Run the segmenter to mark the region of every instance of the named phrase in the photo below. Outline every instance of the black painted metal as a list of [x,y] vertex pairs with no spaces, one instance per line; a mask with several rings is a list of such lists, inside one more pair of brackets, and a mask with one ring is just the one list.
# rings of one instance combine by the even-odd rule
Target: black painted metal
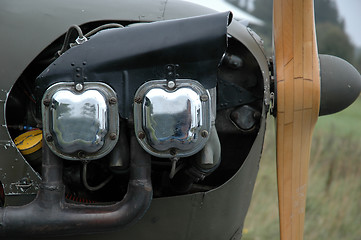
[[217,82],[217,68],[225,51],[227,43],[227,27],[232,16],[227,12],[203,16],[184,19],[164,21],[117,29],[106,30],[96,34],[88,41],[67,51],[42,72],[37,79],[37,98],[41,99],[45,90],[51,85],[57,82],[77,82],[82,81],[87,82],[98,81],[107,83],[116,90],[118,97],[123,100],[118,104],[121,117],[128,118],[131,112],[133,96],[140,85],[149,80],[162,79],[167,79],[169,72],[166,68],[173,64],[178,65],[175,78],[192,79],[197,80],[208,89],[215,87]]
[[35,200],[27,205],[19,207],[10,207],[0,208],[0,236],[4,237],[17,236],[30,236],[39,235],[54,236],[68,234],[93,233],[117,229],[135,222],[139,220],[145,213],[149,207],[152,197],[152,187],[150,177],[150,157],[139,145],[133,135],[131,142],[130,180],[129,180],[127,193],[122,201],[108,205],[96,205],[72,204],[65,201],[64,194],[64,186],[62,182],[62,160],[53,154],[45,144],[43,147],[43,181],[39,191]]
[[219,80],[218,83],[218,93],[219,91],[217,102],[217,110],[219,110],[234,107],[243,105],[251,103],[261,99],[261,97],[258,98],[254,96],[251,92],[242,87],[230,82],[223,80]]

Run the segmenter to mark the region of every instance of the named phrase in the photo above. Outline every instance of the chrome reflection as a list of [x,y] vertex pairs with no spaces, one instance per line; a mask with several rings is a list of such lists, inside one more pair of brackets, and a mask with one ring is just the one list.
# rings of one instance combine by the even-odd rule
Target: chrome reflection
[[191,89],[187,88],[183,88],[173,92],[168,92],[162,89],[156,88],[158,89],[151,89],[145,96],[145,100],[143,104],[143,127],[145,130],[149,142],[152,147],[160,151],[164,151],[173,147],[183,150],[189,150],[193,148],[192,142],[196,142],[198,138],[198,134],[202,125],[202,106],[199,95]]
[[106,155],[114,148],[119,136],[119,118],[116,92],[108,85],[100,82],[85,82],[82,89],[77,88],[75,84],[70,82],[61,82],[50,86],[45,92],[42,101],[43,132],[48,146],[55,154],[62,158],[69,160],[93,160],[98,159]]
[[54,137],[56,146],[64,153],[73,153],[81,150],[85,152],[92,153],[97,152],[104,144],[104,138],[108,131],[108,111],[106,101],[102,94],[95,90],[88,90],[80,94],[75,94],[67,90],[62,90],[54,93],[52,100],[50,129]]
[[[139,88],[135,96],[140,101],[136,101],[134,108],[135,131],[138,133],[138,140],[145,150],[154,156],[167,158],[170,157],[184,157],[192,155],[201,150],[204,146],[208,139],[208,132],[210,131],[211,114],[210,107],[211,104],[209,92],[197,81],[185,79],[180,80],[176,80],[174,88],[170,89],[167,80],[155,80],[146,83]],[[207,134],[201,134],[202,132]]]

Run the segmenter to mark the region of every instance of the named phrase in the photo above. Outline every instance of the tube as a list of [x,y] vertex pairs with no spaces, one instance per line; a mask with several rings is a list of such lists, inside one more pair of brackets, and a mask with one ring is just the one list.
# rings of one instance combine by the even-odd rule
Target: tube
[[151,168],[150,157],[139,145],[134,135],[131,138],[131,150],[130,177],[127,193],[122,201],[109,205],[95,206],[97,205],[74,204],[65,202],[64,192],[65,188],[62,181],[62,160],[52,153],[45,143],[43,147],[43,180],[36,198],[30,204],[18,207],[10,207],[0,208],[0,237],[4,236],[8,237],[17,236],[37,236],[41,235],[50,236],[102,232],[117,229],[137,221],[144,215],[148,208],[152,199],[152,188],[150,176]]

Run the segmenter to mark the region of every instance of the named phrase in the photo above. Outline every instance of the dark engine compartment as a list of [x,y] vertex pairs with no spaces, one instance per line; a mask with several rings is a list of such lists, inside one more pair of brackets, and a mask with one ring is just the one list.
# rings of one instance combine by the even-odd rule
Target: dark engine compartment
[[[62,48],[65,36],[61,36],[46,48],[28,67],[15,84],[9,95],[6,107],[6,120],[12,139],[32,129],[43,129],[40,107],[43,92],[49,86],[59,81],[73,81],[78,78],[76,68],[81,68],[80,77],[87,77],[87,81],[94,79],[106,82],[113,87],[119,96],[120,132],[117,147],[108,155],[100,159],[87,162],[63,160],[63,180],[66,187],[65,194],[66,201],[73,203],[94,204],[102,204],[122,200],[127,192],[129,177],[129,164],[116,169],[111,167],[112,155],[117,150],[125,158],[129,158],[130,139],[134,134],[133,120],[131,113],[134,93],[141,83],[149,79],[167,79],[166,65],[173,64],[177,69],[173,77],[195,79],[209,89],[217,87],[217,115],[215,123],[221,146],[221,162],[211,169],[197,169],[193,163],[196,155],[178,159],[176,166],[176,173],[172,179],[169,176],[173,163],[167,159],[151,156],[151,177],[153,188],[153,197],[158,198],[212,190],[228,181],[242,165],[250,150],[259,131],[263,103],[264,85],[262,73],[254,56],[242,43],[228,35],[225,43],[217,34],[211,37],[207,35],[198,43],[188,39],[185,43],[166,46],[159,42],[158,51],[150,52],[143,56],[131,55],[119,62],[105,61],[102,57],[109,59],[110,53],[94,58],[94,67],[85,68],[91,62],[80,59],[73,64],[64,64],[65,68],[57,67],[67,61],[60,58],[57,62],[57,52]],[[90,22],[80,27],[84,32],[88,32],[109,22]],[[105,39],[110,41],[102,47],[107,47],[113,40],[100,32],[93,38],[100,43]],[[86,55],[78,45],[63,54]],[[53,79],[42,72],[50,65],[56,67]],[[192,36],[204,24],[200,22],[198,27],[193,21],[189,39],[200,37]],[[28,158],[27,160],[41,176],[41,168],[38,162]],[[69,42],[75,42],[77,35],[74,30],[69,36]],[[116,66],[123,65],[126,71],[113,71]],[[133,22],[115,22],[124,26],[137,24]],[[142,25],[129,27],[130,31],[144,26]],[[69,75],[74,75],[74,79],[65,79]],[[220,45],[224,45],[225,55]],[[104,31],[107,35],[112,31]],[[123,42],[130,42],[131,38]],[[222,60],[216,58],[220,55]],[[214,50],[215,45],[219,50]]]

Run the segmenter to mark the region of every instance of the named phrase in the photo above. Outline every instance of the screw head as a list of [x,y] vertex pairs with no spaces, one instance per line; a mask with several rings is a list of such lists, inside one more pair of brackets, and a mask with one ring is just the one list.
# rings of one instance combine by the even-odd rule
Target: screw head
[[176,85],[174,81],[168,81],[167,85],[169,89],[173,89],[175,86]]
[[45,106],[49,106],[50,104],[50,99],[46,98],[48,99],[44,99],[43,102],[43,103]]
[[202,130],[201,132],[201,136],[204,138],[208,137],[209,134],[207,130]]
[[77,83],[75,86],[75,90],[79,92],[83,90],[83,85],[81,83]]
[[46,141],[50,142],[53,141],[53,136],[51,134],[47,134],[46,137]]
[[174,148],[171,148],[170,150],[170,154],[173,156],[175,156],[177,152],[178,151]]
[[117,133],[110,133],[110,135],[109,136],[111,140],[116,140],[117,135],[115,134]]
[[208,95],[204,94],[200,96],[201,101],[205,102],[209,100],[209,99]]
[[140,104],[142,103],[142,99],[140,97],[136,97],[134,100],[135,103]]
[[142,131],[141,130],[138,134],[138,138],[142,140],[143,139],[145,138],[145,133]]
[[117,101],[116,97],[112,97],[109,99],[109,103],[112,104],[116,104],[117,102]]
[[86,155],[85,152],[81,151],[79,151],[78,154],[78,158],[83,159],[87,156]]

